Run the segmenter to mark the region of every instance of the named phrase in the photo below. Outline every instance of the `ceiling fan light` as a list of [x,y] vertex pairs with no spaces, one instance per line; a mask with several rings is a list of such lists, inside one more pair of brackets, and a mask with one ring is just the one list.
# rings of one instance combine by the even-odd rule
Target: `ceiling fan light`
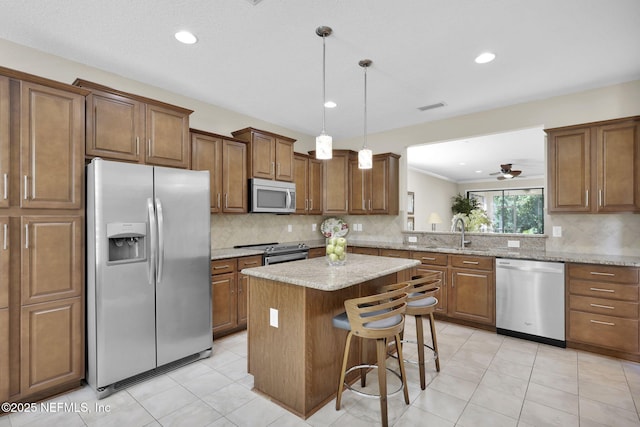
[[332,137],[323,132],[318,136],[316,138],[316,159],[327,160],[332,158]]
[[180,31],[175,33],[175,38],[182,43],[187,44],[194,44],[197,42],[197,38],[195,35],[188,31]]
[[367,148],[362,148],[358,153],[358,168],[361,169],[371,169],[372,167],[372,150],[371,150]]
[[505,173],[503,176],[508,179],[513,178],[513,175],[510,173]]
[[475,62],[479,64],[485,64],[490,62],[494,60],[496,56],[494,53],[490,52],[484,52],[479,55],[475,58]]

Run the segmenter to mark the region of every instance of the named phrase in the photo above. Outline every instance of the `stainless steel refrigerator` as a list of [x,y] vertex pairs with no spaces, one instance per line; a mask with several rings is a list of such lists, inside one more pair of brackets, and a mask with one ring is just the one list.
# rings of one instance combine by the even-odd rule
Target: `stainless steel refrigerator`
[[212,346],[210,264],[210,229],[209,172],[193,171],[116,162],[94,159],[87,167],[87,380],[101,398],[143,377],[210,355]]

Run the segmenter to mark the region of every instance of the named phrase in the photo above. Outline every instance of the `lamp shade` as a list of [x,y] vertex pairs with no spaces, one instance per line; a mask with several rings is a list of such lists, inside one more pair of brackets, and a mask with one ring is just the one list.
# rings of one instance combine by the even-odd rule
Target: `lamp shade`
[[427,222],[432,224],[432,231],[436,231],[436,224],[438,224],[442,223],[442,220],[438,213],[434,212],[431,212],[429,216]]
[[372,167],[372,150],[371,150],[367,148],[362,148],[358,153],[358,168],[361,169],[371,169]]
[[332,157],[332,137],[323,132],[318,136],[316,138],[316,158],[324,160],[331,159]]

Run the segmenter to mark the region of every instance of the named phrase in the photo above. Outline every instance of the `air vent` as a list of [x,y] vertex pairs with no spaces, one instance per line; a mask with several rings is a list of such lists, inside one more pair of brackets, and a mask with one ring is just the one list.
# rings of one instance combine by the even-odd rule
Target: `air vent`
[[438,108],[444,107],[446,105],[444,102],[441,102],[421,107],[416,108],[421,111],[425,111]]
[[256,5],[262,1],[263,0],[246,0],[250,3],[255,6]]

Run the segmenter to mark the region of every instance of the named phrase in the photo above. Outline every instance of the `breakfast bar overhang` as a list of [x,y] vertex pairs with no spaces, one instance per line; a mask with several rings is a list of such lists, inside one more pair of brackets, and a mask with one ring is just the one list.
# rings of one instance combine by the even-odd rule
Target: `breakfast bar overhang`
[[[409,278],[411,268],[420,264],[419,260],[362,255],[349,253],[347,264],[340,266],[330,266],[324,258],[316,258],[300,261],[246,269],[241,272],[249,276],[248,316],[248,372],[254,376],[254,389],[273,400],[300,417],[307,418],[333,398],[337,388],[346,331],[334,328],[331,319],[344,310],[344,300],[375,293],[380,286],[395,283]],[[355,340],[352,345],[359,346],[352,353],[352,364],[356,364],[359,353],[360,340]]]

